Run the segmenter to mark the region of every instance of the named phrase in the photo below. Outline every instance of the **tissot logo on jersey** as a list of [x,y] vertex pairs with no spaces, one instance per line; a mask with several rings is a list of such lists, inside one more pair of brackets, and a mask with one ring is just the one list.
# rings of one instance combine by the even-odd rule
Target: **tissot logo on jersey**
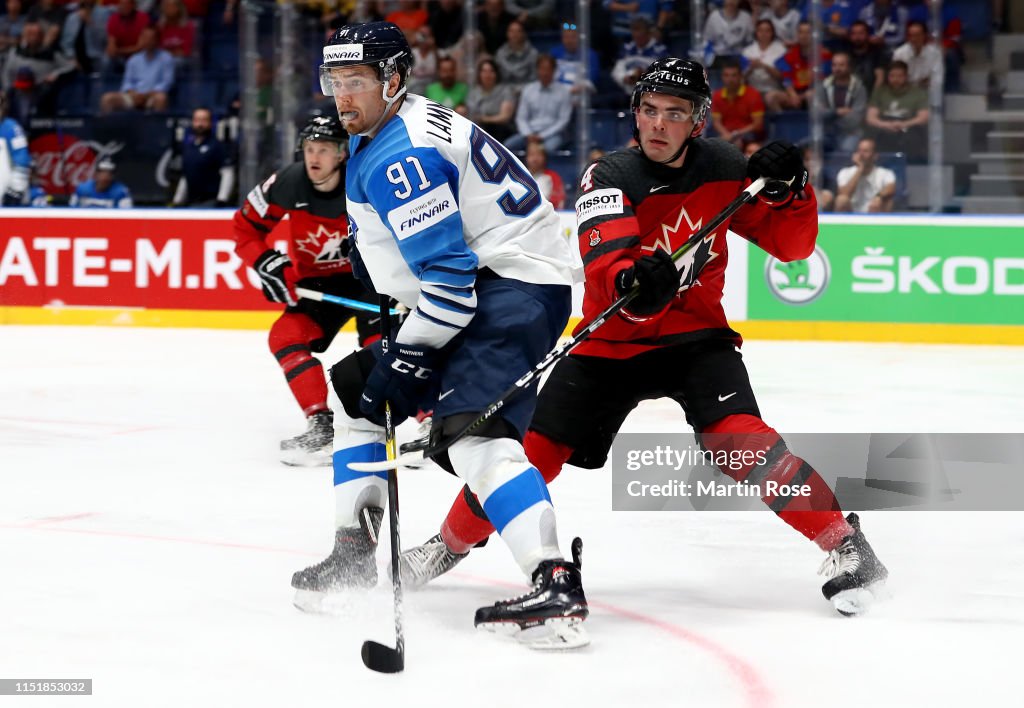
[[443,220],[458,211],[457,203],[449,185],[445,183],[429,192],[394,209],[388,213],[388,221],[392,229],[399,240],[404,240]]
[[578,199],[575,206],[578,226],[588,220],[598,216],[618,214],[622,214],[624,210],[624,201],[623,192],[618,189],[599,189],[585,194]]
[[350,44],[342,46],[324,46],[323,53],[324,62],[343,61],[361,61],[363,58],[363,44]]

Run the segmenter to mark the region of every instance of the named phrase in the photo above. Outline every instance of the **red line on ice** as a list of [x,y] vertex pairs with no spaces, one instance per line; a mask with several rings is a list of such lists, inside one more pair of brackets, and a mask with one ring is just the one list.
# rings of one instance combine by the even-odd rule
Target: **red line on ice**
[[[729,671],[741,685],[746,699],[746,705],[752,708],[768,708],[773,705],[772,694],[756,669],[744,659],[720,644],[700,634],[663,620],[631,610],[601,602],[590,601],[590,605],[629,620],[654,627],[709,654]],[[81,515],[38,520],[20,524],[0,523],[0,528],[80,534],[218,547],[261,552],[314,556],[318,554],[292,549],[258,545],[180,537],[173,537],[111,531],[65,528],[44,525],[48,523],[89,516],[93,513],[86,513]],[[520,586],[505,581],[453,571],[453,576],[499,586],[520,588]]]

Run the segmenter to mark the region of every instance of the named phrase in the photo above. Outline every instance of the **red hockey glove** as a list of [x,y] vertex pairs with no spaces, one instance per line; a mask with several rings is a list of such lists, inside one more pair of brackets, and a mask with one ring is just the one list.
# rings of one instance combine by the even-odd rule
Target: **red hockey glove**
[[656,250],[652,255],[643,257],[636,261],[633,266],[619,271],[615,278],[616,288],[621,296],[629,293],[636,282],[639,292],[625,308],[636,315],[649,316],[661,312],[675,296],[680,286],[680,274],[669,254],[661,250]]

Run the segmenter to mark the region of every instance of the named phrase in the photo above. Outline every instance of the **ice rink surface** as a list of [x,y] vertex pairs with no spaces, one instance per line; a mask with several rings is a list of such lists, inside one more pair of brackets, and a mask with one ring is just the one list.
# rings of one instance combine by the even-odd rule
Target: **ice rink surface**
[[[1024,630],[1024,513],[867,512],[862,527],[890,571],[891,599],[858,620],[839,617],[820,595],[820,551],[769,513],[612,513],[610,471],[567,469],[552,486],[563,551],[574,534],[585,539],[583,574],[592,609],[589,647],[574,653],[538,653],[472,628],[474,608],[525,589],[525,582],[500,541],[474,552],[454,573],[406,599],[407,671],[394,677],[373,674],[358,659],[363,639],[392,642],[391,583],[338,599],[330,616],[306,616],[291,607],[290,573],[323,558],[331,548],[333,519],[330,469],[288,469],[277,462],[278,442],[304,425],[260,332],[0,326],[0,678],[95,680],[92,698],[0,698],[0,705],[121,706],[725,706],[824,707],[1021,705],[1020,648]],[[781,432],[1020,432],[1024,402],[1022,351],[1013,348],[765,342],[747,342],[744,352],[764,418]],[[461,483],[434,468],[401,475],[402,537],[411,546],[433,535]],[[681,413],[665,401],[638,409],[625,425],[628,431],[674,430],[684,425]],[[329,354],[343,355],[353,339],[343,334]]]

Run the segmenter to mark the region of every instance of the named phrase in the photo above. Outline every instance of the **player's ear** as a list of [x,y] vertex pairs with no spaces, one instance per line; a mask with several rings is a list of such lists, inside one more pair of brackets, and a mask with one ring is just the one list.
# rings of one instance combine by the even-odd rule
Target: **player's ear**
[[399,73],[395,71],[389,79],[388,90],[388,97],[394,97],[400,89],[401,81],[401,77]]

